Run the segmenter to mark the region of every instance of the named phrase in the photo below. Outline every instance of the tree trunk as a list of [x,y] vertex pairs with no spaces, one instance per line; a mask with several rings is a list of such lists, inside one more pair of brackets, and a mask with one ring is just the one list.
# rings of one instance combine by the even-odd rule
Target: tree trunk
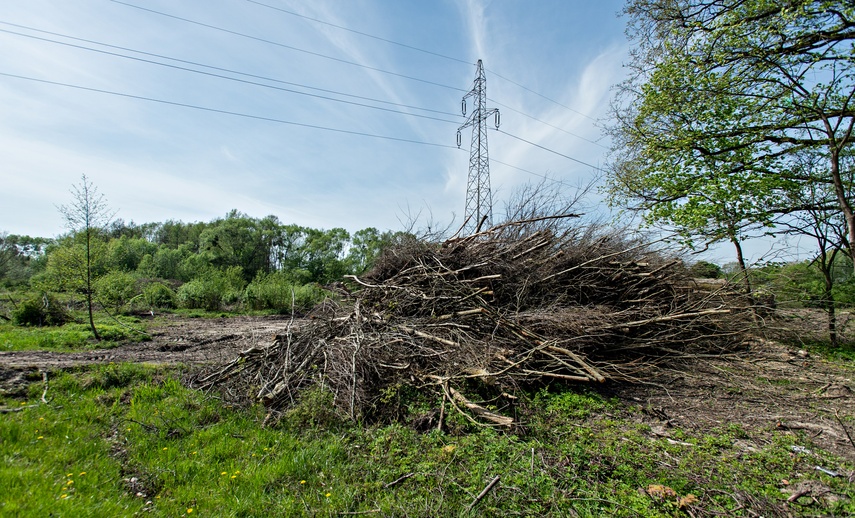
[[752,318],[756,324],[759,320],[758,309],[754,296],[748,270],[745,261],[741,244],[735,234],[731,234],[729,237],[736,250],[737,262],[741,273],[744,290],[751,310]]
[[834,188],[838,203],[843,213],[847,229],[848,249],[850,258],[853,258],[853,269],[855,269],[855,213],[846,195],[846,187],[841,176],[840,169],[840,159],[839,150],[833,146],[831,148],[831,172]]
[[837,250],[833,250],[829,255],[822,244],[821,246],[819,266],[823,275],[824,281],[824,290],[821,302],[823,309],[827,312],[829,338],[832,346],[836,347],[838,344],[838,336],[836,330],[836,312],[833,291],[834,280],[833,275],[833,266]]
[[91,230],[88,226],[88,222],[87,221],[86,236],[86,291],[88,315],[91,329],[96,342],[101,340],[94,323],[93,312],[91,269]]

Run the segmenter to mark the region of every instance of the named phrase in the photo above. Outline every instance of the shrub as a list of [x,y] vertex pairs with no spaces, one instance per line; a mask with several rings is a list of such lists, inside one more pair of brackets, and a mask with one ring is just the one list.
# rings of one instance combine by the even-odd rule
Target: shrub
[[172,289],[164,283],[158,282],[154,282],[149,284],[143,289],[142,296],[145,303],[149,308],[171,309],[176,307],[176,296]]
[[98,279],[95,283],[95,291],[98,301],[105,306],[111,306],[118,311],[133,298],[139,294],[137,286],[137,278],[134,274],[123,271],[113,271]]
[[208,269],[189,282],[181,286],[177,293],[177,298],[180,305],[189,309],[204,309],[210,311],[219,310],[224,305],[239,301],[243,290],[242,268],[238,267],[231,267],[225,270]]
[[69,315],[53,296],[43,292],[43,294],[31,297],[18,304],[12,313],[12,318],[14,323],[21,326],[56,326],[61,325],[69,320]]
[[244,296],[244,303],[249,307],[256,310],[269,309],[281,312],[289,312],[293,310],[308,310],[323,299],[323,291],[315,285],[297,285],[290,276],[282,272],[276,272],[265,276],[259,274],[246,289]]

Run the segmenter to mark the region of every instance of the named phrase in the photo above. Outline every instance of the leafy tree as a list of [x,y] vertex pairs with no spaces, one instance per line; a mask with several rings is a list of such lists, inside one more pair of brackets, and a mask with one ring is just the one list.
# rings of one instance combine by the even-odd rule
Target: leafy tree
[[[806,182],[820,182],[830,187],[831,199],[819,202],[822,208],[832,201],[845,220],[849,253],[855,245],[855,215],[851,206],[850,183],[841,167],[841,159],[852,150],[855,119],[855,57],[851,51],[855,35],[855,4],[841,0],[631,0],[625,10],[630,19],[629,34],[636,44],[630,66],[633,75],[618,88],[611,133],[617,146],[611,162],[609,184],[615,199],[643,212],[648,223],[670,225],[689,245],[697,238],[707,243],[727,239],[736,245],[762,228],[773,227],[781,216],[806,208],[788,203],[790,193]],[[828,161],[822,177],[804,177],[793,164],[806,149],[821,153]]]
[[42,238],[33,238],[29,236],[12,235],[2,232],[0,236],[0,285],[13,286],[26,284],[32,274],[41,268],[46,248],[53,240]]
[[354,232],[351,241],[351,245],[347,257],[348,268],[351,274],[360,274],[370,269],[374,262],[379,256],[383,249],[391,245],[394,241],[402,236],[402,233],[397,233],[389,231],[383,232],[379,232],[376,228],[371,227]]
[[717,279],[722,277],[722,268],[716,264],[705,261],[698,261],[692,265],[689,269],[691,275],[697,278]]
[[137,270],[144,256],[156,253],[158,250],[158,246],[142,238],[129,237],[126,235],[122,235],[118,238],[109,239],[108,248],[108,260],[111,269],[116,269],[128,272]]
[[79,185],[73,185],[71,189],[72,201],[69,205],[60,206],[59,210],[66,222],[67,227],[74,233],[82,237],[83,255],[83,262],[70,262],[71,266],[77,269],[82,281],[82,290],[85,296],[90,326],[96,341],[100,341],[100,337],[94,323],[93,312],[93,243],[98,237],[99,233],[104,232],[110,221],[115,214],[108,206],[105,198],[84,174]]
[[350,234],[343,228],[336,228],[329,230],[305,229],[306,236],[303,248],[304,259],[303,268],[310,272],[313,281],[323,283],[339,279],[348,272],[344,257],[345,250],[350,240]]

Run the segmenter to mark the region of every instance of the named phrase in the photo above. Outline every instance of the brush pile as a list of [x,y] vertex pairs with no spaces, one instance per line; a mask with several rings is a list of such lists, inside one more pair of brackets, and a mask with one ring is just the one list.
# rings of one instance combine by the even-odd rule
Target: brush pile
[[629,241],[614,232],[549,224],[542,219],[506,223],[474,235],[433,243],[413,239],[388,249],[368,274],[348,279],[353,293],[342,303],[328,302],[314,312],[309,322],[275,337],[272,343],[250,348],[233,361],[196,379],[202,388],[226,385],[263,401],[272,412],[281,412],[296,404],[306,389],[323,386],[334,394],[334,405],[354,418],[382,414],[383,396],[404,386],[435,394],[438,406],[456,409],[472,421],[499,426],[513,425],[513,420],[472,400],[473,387],[486,387],[509,405],[520,387],[547,382],[599,382],[644,376],[644,369],[664,357],[727,349],[740,341],[738,315],[733,315],[722,295],[694,290],[680,260],[665,257],[644,243]]

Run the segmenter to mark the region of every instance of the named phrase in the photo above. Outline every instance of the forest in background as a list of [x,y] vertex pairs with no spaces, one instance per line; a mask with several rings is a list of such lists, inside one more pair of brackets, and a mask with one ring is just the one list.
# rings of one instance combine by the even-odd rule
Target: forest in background
[[[225,217],[206,222],[186,223],[179,221],[137,224],[119,219],[102,228],[90,229],[90,268],[92,293],[96,306],[115,313],[183,308],[213,311],[265,310],[275,312],[306,310],[323,298],[324,287],[346,275],[362,273],[386,245],[405,238],[409,234],[367,228],[351,234],[343,228],[324,230],[282,223],[274,215],[256,219],[233,209]],[[56,239],[11,235],[0,235],[0,282],[8,291],[5,302],[13,306],[11,315],[19,324],[52,324],[48,301],[56,294],[70,295],[69,303],[82,301],[87,290],[86,273],[86,229],[70,232]]]

